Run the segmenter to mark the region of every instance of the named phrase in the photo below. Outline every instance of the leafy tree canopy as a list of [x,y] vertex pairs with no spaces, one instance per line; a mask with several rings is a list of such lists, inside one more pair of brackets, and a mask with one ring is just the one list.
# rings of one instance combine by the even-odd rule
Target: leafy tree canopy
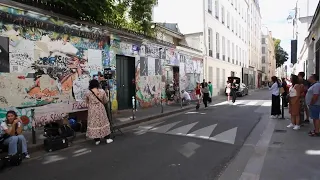
[[[41,0],[46,4],[51,4],[52,7],[51,10],[58,13],[74,18],[81,20],[91,22],[100,25],[104,25],[108,23],[124,28],[127,28],[134,31],[148,35],[151,35],[153,31],[151,27],[152,15],[152,7],[156,4],[156,0]],[[57,6],[58,7],[63,7],[63,9],[53,8]],[[48,7],[44,8],[47,9]]]
[[276,65],[277,68],[282,66],[288,59],[288,53],[282,48],[280,44],[281,44],[281,40],[279,39],[277,39],[273,38],[274,42],[275,53]]

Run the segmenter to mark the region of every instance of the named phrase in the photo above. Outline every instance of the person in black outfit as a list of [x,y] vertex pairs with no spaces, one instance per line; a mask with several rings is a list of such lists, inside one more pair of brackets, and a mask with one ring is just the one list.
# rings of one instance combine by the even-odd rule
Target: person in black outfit
[[231,85],[232,100],[233,103],[235,103],[237,96],[237,87],[236,80],[234,79],[232,84]]
[[205,87],[206,82],[204,78],[202,84],[201,82],[201,87],[204,88],[205,88]]
[[287,96],[289,91],[286,80],[285,78],[282,78],[282,86],[284,90],[284,93],[282,94],[284,107],[288,107]]

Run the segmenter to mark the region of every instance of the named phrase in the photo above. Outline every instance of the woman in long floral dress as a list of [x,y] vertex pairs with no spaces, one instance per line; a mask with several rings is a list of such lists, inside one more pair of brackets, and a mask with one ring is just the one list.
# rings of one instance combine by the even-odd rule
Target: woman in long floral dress
[[112,143],[113,141],[110,136],[111,132],[110,129],[110,125],[109,121],[104,104],[106,104],[109,100],[107,96],[105,91],[99,88],[100,86],[98,80],[91,80],[89,84],[89,90],[86,94],[86,101],[88,105],[88,121],[87,134],[86,132],[87,137],[91,138],[95,140],[96,145],[100,145],[101,138],[104,138],[106,141],[106,143]]

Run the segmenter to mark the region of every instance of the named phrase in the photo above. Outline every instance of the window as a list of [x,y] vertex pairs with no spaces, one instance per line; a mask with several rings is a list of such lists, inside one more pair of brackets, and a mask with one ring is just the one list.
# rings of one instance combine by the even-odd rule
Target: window
[[219,59],[220,57],[220,37],[219,33],[216,33],[216,58]]
[[232,62],[234,65],[234,57],[235,53],[234,55],[235,49],[234,43],[232,43]]
[[222,60],[226,61],[225,60],[226,49],[225,44],[225,38],[226,37],[222,36]]
[[226,23],[225,22],[225,11],[224,6],[221,6],[221,10],[222,24]]
[[266,44],[266,39],[264,38],[262,38],[262,44]]
[[239,50],[239,62],[241,67],[242,57],[241,51],[242,51],[240,47]]
[[213,48],[212,40],[213,38],[212,33],[212,29],[210,28],[208,28],[208,42],[209,56],[212,57],[213,57],[213,52],[212,54],[213,50],[212,52]]
[[235,32],[237,36],[238,33],[238,22],[236,20],[235,25]]
[[264,56],[262,56],[262,63],[265,63],[266,61],[266,57]]
[[262,47],[262,54],[263,54],[267,53],[264,51],[266,51],[265,47]]
[[228,40],[227,43],[227,57],[229,63],[230,61],[230,54],[231,56],[230,51],[230,40]]
[[232,18],[232,22],[231,27],[233,33],[234,31],[234,19],[235,18],[231,17]]
[[219,0],[215,0],[215,16],[218,20],[219,18]]
[[236,61],[236,65],[238,65],[238,46],[236,44],[236,58],[235,56]]
[[262,67],[262,72],[266,73],[265,72],[265,67]]
[[208,79],[209,81],[213,82],[213,67],[211,66],[209,66],[209,70],[208,75],[209,76]]
[[208,13],[212,14],[212,0],[208,0]]
[[227,26],[229,29],[230,25],[230,12],[228,10],[227,15]]

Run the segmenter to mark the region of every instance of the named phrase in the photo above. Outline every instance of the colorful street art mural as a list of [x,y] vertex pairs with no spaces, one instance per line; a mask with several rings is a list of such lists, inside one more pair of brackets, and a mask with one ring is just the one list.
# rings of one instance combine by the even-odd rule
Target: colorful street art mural
[[[0,14],[2,18],[5,12],[7,17],[0,20],[0,36],[5,37],[9,39],[9,63],[10,67],[8,72],[1,72],[0,77],[0,121],[5,120],[5,114],[8,109],[13,109],[21,116],[26,116],[30,120],[26,120],[25,128],[31,127],[31,115],[28,107],[35,106],[37,107],[52,104],[58,104],[62,107],[74,103],[75,99],[79,101],[83,101],[84,89],[88,88],[88,82],[92,76],[92,72],[96,73],[102,69],[102,64],[108,57],[109,48],[107,38],[91,39],[80,37],[83,36],[94,37],[89,35],[90,33],[81,34],[79,28],[78,31],[79,36],[74,36],[69,34],[75,34],[76,30],[71,31],[74,33],[64,33],[53,31],[48,30],[49,25],[54,25],[58,31],[60,26],[64,26],[64,30],[68,32],[67,22],[57,21],[53,18],[28,11],[22,11],[10,7],[0,6]],[[8,23],[11,17],[11,20],[15,18],[20,20],[24,18],[31,24],[31,22],[40,24],[42,23],[43,28],[30,27],[19,24]],[[57,119],[62,118],[57,116]],[[23,109],[19,108],[26,107]]]
[[186,90],[190,95],[192,100],[196,100],[195,94],[195,90],[197,82],[202,82],[203,76],[203,61],[202,59],[193,57],[188,55],[180,54],[180,59],[179,72],[180,82],[179,86],[181,90]]
[[[87,106],[84,100],[84,95],[87,90],[89,81],[93,75],[109,66],[113,71],[117,71],[116,62],[117,55],[135,57],[135,86],[137,105],[143,108],[150,107],[159,103],[166,98],[165,87],[169,81],[174,81],[173,72],[173,67],[179,67],[180,70],[178,74],[180,88],[192,92],[196,82],[200,80],[202,75],[203,63],[202,59],[196,59],[191,56],[179,54],[175,48],[156,44],[146,41],[141,44],[136,44],[124,41],[116,35],[104,36],[105,32],[95,27],[81,26],[65,22],[60,19],[37,13],[4,6],[0,6],[0,38],[8,40],[8,47],[3,47],[0,43],[1,49],[8,49],[8,62],[0,63],[0,121],[4,121],[7,110],[15,110],[23,120],[25,131],[34,126],[41,126],[48,122],[63,119],[68,113],[86,110]],[[113,111],[118,109],[116,76],[109,81]],[[35,108],[35,117],[32,119],[31,108]]]

